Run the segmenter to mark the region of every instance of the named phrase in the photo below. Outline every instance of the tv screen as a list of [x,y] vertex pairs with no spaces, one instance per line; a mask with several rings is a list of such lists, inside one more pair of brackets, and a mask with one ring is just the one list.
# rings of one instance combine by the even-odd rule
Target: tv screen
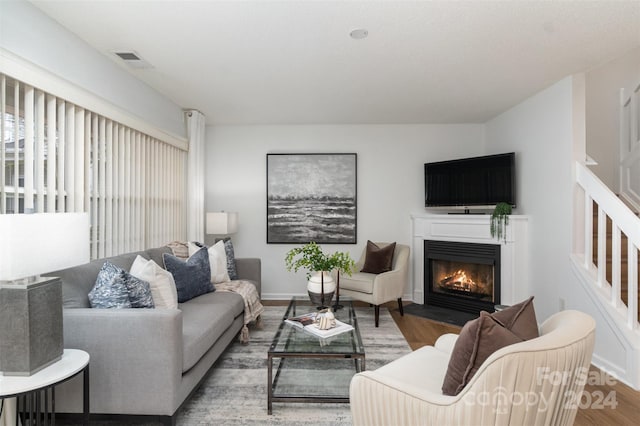
[[500,202],[506,202],[516,207],[515,176],[515,153],[501,154],[429,163],[425,163],[425,207],[458,207],[485,206],[490,207]]

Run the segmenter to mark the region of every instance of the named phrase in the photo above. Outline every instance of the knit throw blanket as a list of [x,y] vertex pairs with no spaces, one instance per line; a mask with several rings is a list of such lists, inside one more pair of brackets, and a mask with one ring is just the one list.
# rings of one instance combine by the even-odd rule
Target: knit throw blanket
[[243,280],[236,280],[232,281],[215,284],[216,291],[224,291],[238,293],[244,300],[245,309],[244,310],[244,325],[240,337],[241,342],[248,343],[249,339],[249,333],[247,325],[248,324],[253,321],[259,322],[259,316],[263,313],[264,308],[260,301],[260,297],[254,284],[249,281]]

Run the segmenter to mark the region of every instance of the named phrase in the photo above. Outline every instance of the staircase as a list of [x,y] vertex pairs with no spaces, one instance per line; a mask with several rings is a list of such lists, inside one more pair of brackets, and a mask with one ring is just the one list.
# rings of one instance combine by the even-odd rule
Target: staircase
[[[629,299],[629,283],[628,252],[629,245],[627,236],[621,232],[619,245],[620,255],[620,296],[621,302],[628,310],[629,306],[628,297]],[[605,275],[606,283],[609,287],[609,291],[613,291],[611,284],[613,281],[613,221],[605,213],[606,230],[606,235],[601,238],[606,239],[605,244],[605,253],[603,266],[605,270]],[[605,214],[598,207],[597,203],[593,202],[593,229],[592,247],[599,247],[598,220],[598,214]],[[596,269],[600,269],[598,258],[598,254],[595,250],[592,256],[592,261]],[[636,292],[637,306],[640,306],[640,292]],[[634,211],[633,207],[625,203],[637,217],[639,212]],[[638,255],[637,270],[640,271],[640,257]],[[638,323],[640,321],[640,309],[637,316]],[[637,281],[635,285],[637,289],[639,285]]]
[[596,309],[601,322],[600,332],[611,333],[607,339],[617,345],[616,361],[612,362],[610,358],[598,358],[594,353],[594,364],[620,378],[636,390],[640,390],[640,321],[639,308],[640,304],[638,271],[640,270],[640,217],[626,205],[583,164],[576,162],[575,167],[575,180],[578,190],[575,197],[574,220],[574,249],[571,257],[574,271],[585,292]]

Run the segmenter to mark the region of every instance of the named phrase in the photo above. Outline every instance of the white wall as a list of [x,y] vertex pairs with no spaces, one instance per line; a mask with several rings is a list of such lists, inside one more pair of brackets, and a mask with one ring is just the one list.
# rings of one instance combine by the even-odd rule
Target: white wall
[[470,124],[466,125],[391,125],[215,126],[207,128],[206,205],[207,211],[238,211],[240,215],[239,232],[232,237],[238,257],[260,257],[262,261],[263,297],[282,299],[306,292],[304,273],[299,272],[297,276],[285,270],[283,256],[295,245],[283,244],[266,244],[266,153],[306,153],[329,152],[357,153],[358,180],[357,245],[325,245],[327,251],[348,250],[355,259],[359,258],[367,239],[411,244],[410,214],[424,211],[424,187],[423,164],[427,162],[483,154],[483,125]]
[[513,150],[517,152],[519,212],[530,216],[529,227],[530,257],[529,262],[530,282],[535,298],[534,303],[539,323],[561,309],[561,298],[566,309],[576,309],[590,314],[597,322],[594,363],[605,370],[619,373],[625,364],[625,352],[624,347],[583,288],[572,270],[570,255],[572,249],[573,209],[572,205],[574,192],[572,173],[574,135],[573,118],[573,107],[581,108],[573,101],[580,98],[580,93],[574,93],[574,77],[568,77],[486,123],[485,139],[488,151]]
[[493,151],[516,151],[518,204],[519,213],[530,216],[529,230],[531,283],[536,297],[535,305],[539,318],[543,319],[558,310],[560,290],[571,278],[569,264],[572,236],[572,185],[571,170],[572,148],[572,88],[571,79],[567,78],[486,123],[486,149]]
[[590,169],[614,192],[619,193],[619,127],[620,89],[624,89],[627,98],[640,83],[640,48],[636,48],[621,57],[609,62],[586,73],[586,133],[587,153],[599,163]]
[[0,1],[0,47],[104,99],[149,123],[171,134],[182,137],[186,135],[182,108],[119,67],[102,53],[95,50],[75,35],[50,18],[26,0]]

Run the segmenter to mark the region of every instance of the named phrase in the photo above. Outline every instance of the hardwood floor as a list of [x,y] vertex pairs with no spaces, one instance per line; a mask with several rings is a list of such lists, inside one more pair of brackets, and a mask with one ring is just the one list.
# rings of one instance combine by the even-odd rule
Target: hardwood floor
[[[589,385],[589,379],[584,391],[587,395],[583,400],[586,406],[590,397],[592,406],[597,407],[600,400],[602,406],[597,408],[582,408],[578,411],[574,425],[579,426],[601,426],[610,425],[623,426],[640,425],[640,393],[625,385],[617,382],[610,376],[596,368],[592,367],[589,377],[592,382],[596,381],[603,384]],[[459,333],[460,327],[436,322],[408,314],[401,316],[396,302],[390,302],[382,306],[389,310],[391,315],[410,346],[414,350],[426,345],[433,345],[438,337],[446,333]],[[274,306],[288,305],[288,301],[263,301],[263,305]],[[356,302],[358,306],[368,306],[368,304]]]

